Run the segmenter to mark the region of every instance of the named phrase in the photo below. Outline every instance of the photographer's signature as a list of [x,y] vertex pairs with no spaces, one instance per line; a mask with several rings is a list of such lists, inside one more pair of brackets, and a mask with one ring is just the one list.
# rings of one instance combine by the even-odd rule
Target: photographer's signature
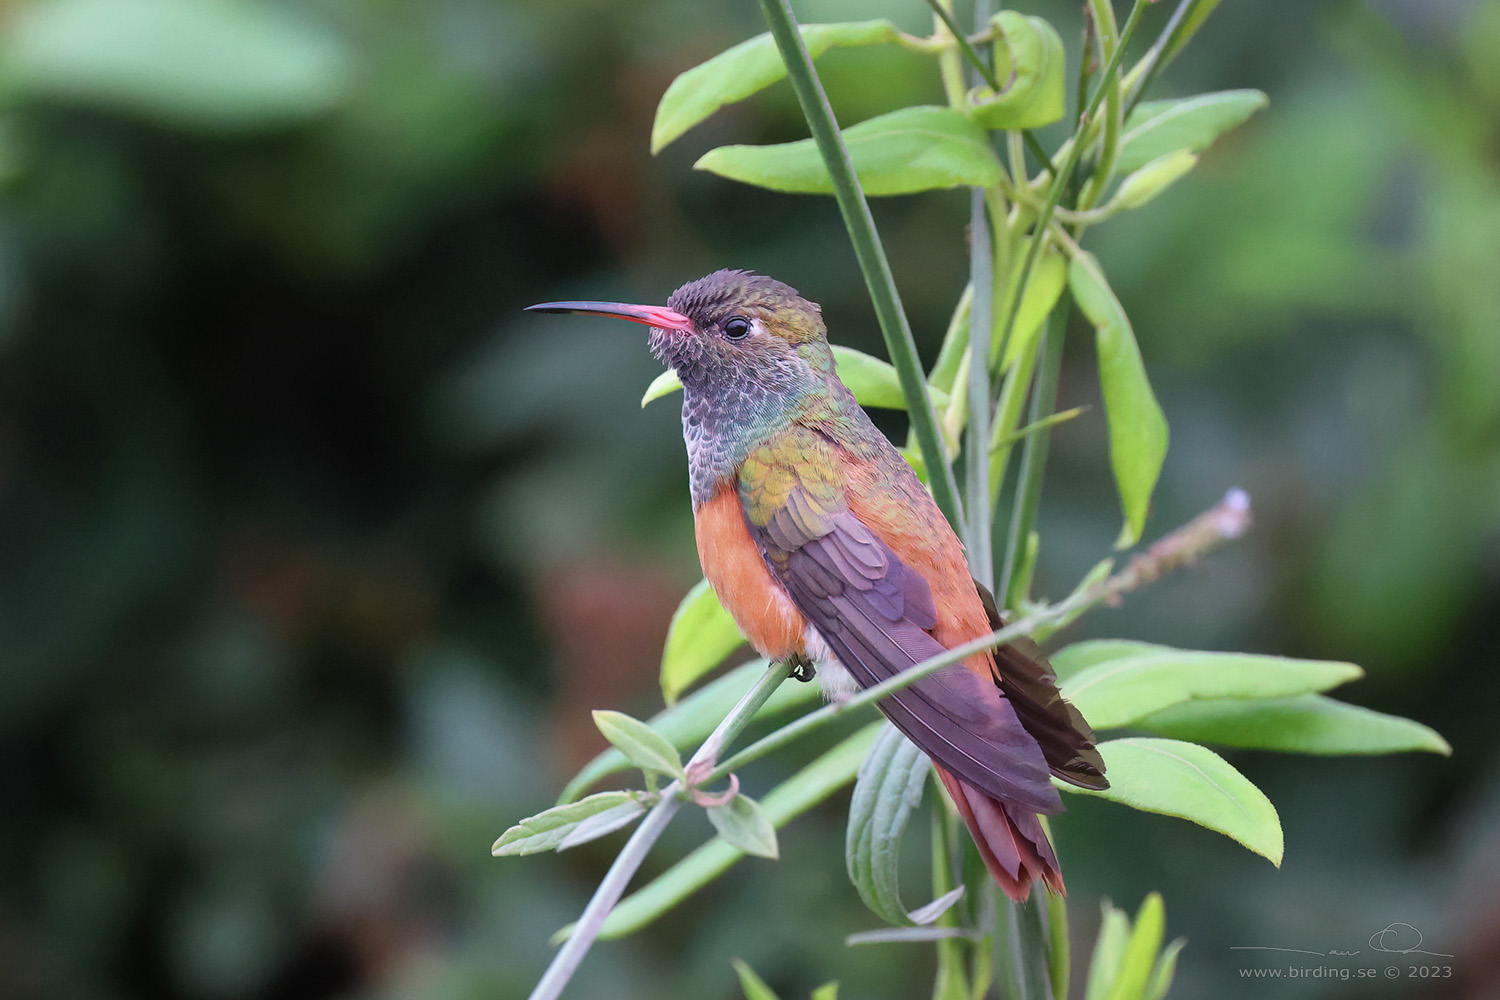
[[[1421,947],[1424,942],[1422,933],[1410,923],[1396,921],[1389,924],[1369,937],[1369,949],[1374,952],[1402,955],[1423,955],[1440,958],[1453,958],[1453,955],[1425,950]],[[1361,950],[1346,950],[1334,949],[1326,951],[1319,951],[1271,946],[1231,946],[1231,950],[1250,950],[1280,952],[1317,956],[1351,957],[1361,954]]]

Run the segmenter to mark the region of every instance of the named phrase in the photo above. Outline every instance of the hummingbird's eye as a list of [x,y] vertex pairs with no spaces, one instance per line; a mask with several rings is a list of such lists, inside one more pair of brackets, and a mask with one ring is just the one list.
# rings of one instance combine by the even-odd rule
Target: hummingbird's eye
[[749,320],[741,316],[733,316],[724,322],[722,328],[725,336],[732,340],[743,339],[750,331],[751,325]]

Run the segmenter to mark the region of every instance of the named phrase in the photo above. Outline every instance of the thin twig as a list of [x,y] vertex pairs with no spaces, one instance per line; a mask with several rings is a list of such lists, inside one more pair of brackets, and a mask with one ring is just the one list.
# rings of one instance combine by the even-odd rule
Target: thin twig
[[[595,941],[609,914],[669,822],[682,804],[681,783],[675,779],[662,792],[656,804],[633,833],[611,866],[565,942],[530,995],[530,1000],[555,1000],[570,981]],[[687,766],[695,776],[717,759],[724,747],[739,735],[775,690],[790,674],[789,664],[772,663],[691,758]]]
[[1219,504],[1167,535],[1130,560],[1125,569],[1092,586],[1083,588],[1061,601],[1036,610],[998,630],[955,647],[860,692],[845,701],[828,704],[781,727],[722,762],[705,779],[705,783],[714,782],[832,720],[895,693],[938,670],[978,653],[1001,645],[1059,621],[1070,621],[1083,611],[1102,603],[1115,604],[1125,595],[1171,571],[1191,563],[1225,543],[1243,536],[1250,523],[1250,499],[1242,489],[1230,490]]

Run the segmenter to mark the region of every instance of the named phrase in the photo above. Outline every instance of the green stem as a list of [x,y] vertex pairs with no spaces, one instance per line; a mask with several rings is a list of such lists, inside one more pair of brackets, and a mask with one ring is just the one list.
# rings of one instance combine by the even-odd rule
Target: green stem
[[[591,948],[610,912],[683,801],[678,794],[682,784],[675,780],[662,791],[659,799],[633,833],[600,883],[569,936],[530,995],[530,1000],[555,1000],[566,986]],[[758,711],[790,673],[789,663],[772,663],[691,758],[687,767],[703,766],[717,759],[723,748],[737,738]]]
[[968,528],[965,539],[970,568],[974,578],[988,587],[993,585],[994,563],[991,504],[989,498],[989,447],[991,408],[989,363],[995,279],[993,244],[983,190],[972,190],[970,231],[971,257],[970,281],[974,289],[970,328],[970,361],[968,373],[969,418],[965,470]]
[[1002,89],[992,70],[979,55],[964,33],[956,23],[946,5],[940,0],[928,0],[928,4],[949,30],[961,53],[992,91],[997,93]]
[[[1100,153],[1087,184],[1083,188],[1074,207],[1079,210],[1086,210],[1093,207],[1102,195],[1113,171],[1117,152],[1120,127],[1120,84],[1111,74],[1101,79],[1101,88],[1105,96],[1105,113]],[[1111,0],[1089,0],[1102,53],[1107,64],[1121,46]],[[1131,16],[1143,6],[1146,0],[1137,0]]]
[[1136,77],[1126,96],[1123,112],[1127,116],[1156,77],[1186,41],[1179,33],[1186,17],[1202,0],[1181,0],[1156,40],[1131,75]]
[[946,457],[934,407],[929,396],[914,341],[877,229],[832,111],[812,63],[787,0],[760,0],[761,8],[788,71],[788,76],[832,180],[836,198],[863,274],[890,355],[906,398],[910,421],[927,468],[930,489],[939,508],[956,529],[963,525],[963,513],[953,472]]
[[[1004,607],[1017,607],[1024,595],[1010,593],[1025,547],[1025,543],[1035,521],[1050,438],[1050,431],[1027,436],[1023,443],[1005,557],[997,593]],[[1061,362],[1064,334],[1070,309],[1064,301],[1054,308],[1043,336],[1042,359],[1033,388],[1029,419],[1035,423],[1050,414],[1054,405]]]

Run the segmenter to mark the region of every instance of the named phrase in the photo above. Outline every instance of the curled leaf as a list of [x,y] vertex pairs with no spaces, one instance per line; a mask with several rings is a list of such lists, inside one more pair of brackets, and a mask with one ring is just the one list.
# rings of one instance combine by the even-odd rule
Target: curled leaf
[[1063,43],[1055,28],[1043,18],[1021,14],[1012,10],[1002,10],[992,17],[991,24],[995,32],[994,53],[995,75],[1002,88],[998,93],[984,84],[974,88],[968,95],[970,117],[985,128],[1015,130],[1041,128],[1063,117],[1065,102],[1065,53]]

